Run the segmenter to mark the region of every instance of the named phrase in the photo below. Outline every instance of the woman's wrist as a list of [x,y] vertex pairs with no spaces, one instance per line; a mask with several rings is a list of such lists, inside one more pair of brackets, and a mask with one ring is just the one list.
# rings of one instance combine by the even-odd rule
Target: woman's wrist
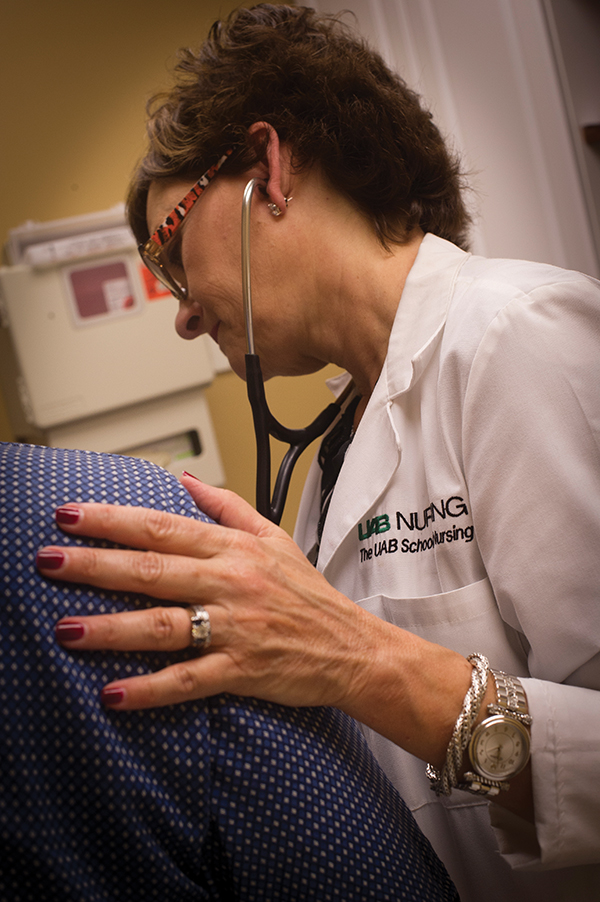
[[348,691],[340,707],[348,714],[424,761],[441,767],[445,760],[447,747],[471,679],[472,665],[458,653],[423,639],[361,610],[362,659],[351,671],[347,685]]
[[[471,682],[472,666],[463,655],[429,642],[362,611],[363,663],[350,674],[347,693],[340,707],[348,714],[417,757],[441,770],[446,760],[447,749]],[[531,776],[531,763],[510,782],[510,789],[494,798],[494,802],[533,822],[534,818]],[[486,718],[488,705],[496,703],[496,692],[493,679],[489,680],[473,725],[473,730]],[[462,765],[457,772],[459,783],[471,766],[468,750],[464,751]]]

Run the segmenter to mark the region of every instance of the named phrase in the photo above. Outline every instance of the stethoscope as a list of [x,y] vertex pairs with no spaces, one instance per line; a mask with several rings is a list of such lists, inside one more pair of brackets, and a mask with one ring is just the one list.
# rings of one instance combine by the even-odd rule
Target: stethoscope
[[[252,410],[257,450],[256,505],[257,511],[278,525],[283,512],[294,467],[301,454],[312,442],[326,431],[340,413],[344,404],[354,389],[352,381],[337,400],[328,405],[311,424],[303,429],[289,429],[280,424],[270,411],[267,403],[259,357],[255,352],[252,316],[251,277],[250,268],[250,216],[253,191],[259,179],[253,178],[248,183],[244,191],[242,206],[242,282],[247,348],[245,358],[246,380],[248,396]],[[272,497],[270,492],[271,480],[271,459],[270,436],[289,445],[278,472]]]

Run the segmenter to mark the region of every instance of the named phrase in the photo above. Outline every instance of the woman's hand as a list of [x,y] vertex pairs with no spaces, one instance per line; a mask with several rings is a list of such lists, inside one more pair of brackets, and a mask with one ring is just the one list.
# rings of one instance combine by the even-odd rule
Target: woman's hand
[[442,766],[451,732],[470,681],[471,665],[462,655],[424,640],[370,614],[333,588],[308,561],[290,537],[234,494],[208,486],[189,476],[182,480],[199,507],[220,526],[145,508],[74,503],[61,508],[56,519],[68,533],[109,540],[136,550],[74,546],[43,548],[38,555],[38,567],[46,576],[167,600],[181,605],[86,617],[66,618],[56,626],[60,642],[69,648],[135,651],[174,651],[191,646],[191,620],[185,606],[199,602],[207,609],[213,634],[209,648],[198,656],[156,672],[113,682],[103,689],[103,703],[120,710],[162,706],[228,692],[296,706],[336,706],[424,760]]
[[[180,516],[135,507],[82,504],[66,506],[74,523],[66,524],[64,513],[57,518],[68,533],[110,540],[139,550],[108,549],[73,546],[44,548],[38,556],[38,567],[45,575],[114,590],[124,590],[187,605],[200,602],[210,614],[212,641],[206,653],[155,673],[119,681],[104,688],[103,702],[122,709],[160,706],[225,692],[255,696],[289,705],[334,705],[344,708],[347,694],[353,692],[353,673],[360,673],[366,650],[361,622],[371,617],[330,586],[310,564],[289,536],[232,493],[212,488],[189,476],[182,480],[199,507],[221,525],[207,524]],[[191,644],[191,621],[186,608],[157,606],[151,609],[63,620],[56,630],[62,644],[72,649],[153,650],[173,651]]]

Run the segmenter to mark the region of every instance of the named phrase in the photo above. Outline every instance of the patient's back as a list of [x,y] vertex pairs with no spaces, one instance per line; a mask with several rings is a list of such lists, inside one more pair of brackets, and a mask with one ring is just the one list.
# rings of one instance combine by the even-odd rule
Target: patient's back
[[150,599],[46,580],[35,569],[35,553],[42,545],[91,542],[63,534],[55,525],[54,510],[70,500],[142,505],[207,520],[175,477],[147,462],[118,456],[0,443],[0,783],[0,898],[5,902],[65,902],[174,900],[287,900],[443,900],[456,898],[448,877],[401,800],[372,757],[354,723],[332,709],[294,709],[227,695],[155,710],[120,712],[104,709],[99,702],[101,687],[109,681],[159,668],[191,654],[73,652],[62,649],[54,640],[54,626],[62,616],[116,611],[154,603]]

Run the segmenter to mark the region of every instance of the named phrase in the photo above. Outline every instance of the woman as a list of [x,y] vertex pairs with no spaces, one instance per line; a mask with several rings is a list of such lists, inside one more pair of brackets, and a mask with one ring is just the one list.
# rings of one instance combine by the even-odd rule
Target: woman
[[[239,234],[242,193],[250,177],[260,179],[252,210],[254,332],[264,376],[305,374],[332,362],[349,372],[355,387],[346,435],[338,425],[327,438],[307,482],[296,533],[297,545],[238,498],[185,476],[184,483],[196,501],[222,528],[126,509],[76,504],[59,515],[66,530],[131,545],[148,553],[46,548],[44,574],[206,607],[212,629],[212,645],[194,661],[106,686],[102,700],[116,710],[169,704],[222,692],[251,695],[288,705],[334,705],[360,721],[378,758],[411,806],[465,899],[597,898],[600,810],[592,754],[600,738],[600,678],[597,605],[599,520],[593,500],[599,493],[597,402],[588,371],[599,326],[597,285],[582,275],[517,261],[489,261],[466,254],[460,170],[416,96],[366,47],[336,23],[304,9],[262,5],[215,26],[199,53],[183,53],[177,85],[156,104],[149,121],[150,147],[133,181],[128,210],[146,260],[181,300],[175,327],[184,339],[208,332],[243,378],[245,346]],[[190,645],[190,618],[185,608],[157,608],[152,611],[71,620],[59,625],[58,638],[73,648],[176,649]]]

